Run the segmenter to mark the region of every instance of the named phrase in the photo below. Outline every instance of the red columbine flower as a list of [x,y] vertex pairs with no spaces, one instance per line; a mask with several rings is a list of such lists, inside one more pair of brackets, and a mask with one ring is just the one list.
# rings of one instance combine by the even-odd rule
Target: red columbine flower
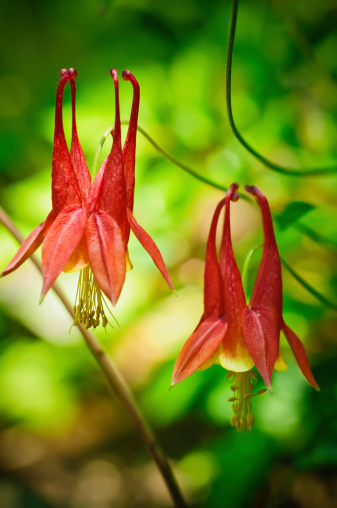
[[[74,311],[76,315],[75,324],[79,321],[87,327],[97,326],[102,318],[103,327],[108,323],[104,311],[102,290],[114,306],[118,301],[124,282],[127,269],[131,268],[127,247],[131,228],[140,242],[150,255],[171,288],[173,288],[162,257],[152,238],[142,229],[133,216],[134,189],[135,183],[135,158],[136,138],[139,104],[139,85],[130,71],[122,71],[123,80],[130,81],[133,87],[133,101],[127,137],[122,151],[121,137],[117,70],[112,68],[111,73],[115,89],[115,126],[112,133],[113,142],[110,154],[103,163],[93,183],[78,139],[75,114],[75,103],[76,89],[74,80],[77,76],[77,71],[73,69],[63,69],[57,89],[55,117],[55,129],[52,168],[52,210],[45,221],[33,230],[2,274],[4,276],[18,268],[43,242],[42,251],[43,285],[41,299],[42,300],[62,270],[66,272],[81,270]],[[70,154],[67,145],[63,129],[62,110],[64,87],[69,80],[71,86],[72,108],[72,137]]]
[[[204,313],[199,324],[180,352],[174,367],[172,379],[172,386],[178,383],[197,370],[207,368],[218,359],[223,367],[229,370],[228,376],[233,382],[231,389],[234,393],[230,399],[234,413],[230,423],[239,430],[251,429],[254,422],[251,399],[256,375],[252,369],[255,365],[270,391],[273,369],[285,370],[286,366],[279,352],[279,342],[281,328],[293,350],[301,371],[312,386],[318,390],[318,386],[311,372],[304,348],[297,336],[285,324],[282,317],[282,292],[281,265],[273,229],[271,216],[267,199],[256,187],[246,187],[247,191],[256,196],[261,209],[264,229],[264,243],[263,254],[249,306],[247,306],[239,270],[233,253],[230,230],[230,202],[238,199],[237,184],[233,184],[228,191],[225,198],[218,204],[213,217],[207,246],[205,268],[204,303]],[[220,212],[225,205],[224,228],[220,251],[220,261],[218,261],[215,242],[216,230]],[[262,393],[267,390],[260,390],[257,394]]]

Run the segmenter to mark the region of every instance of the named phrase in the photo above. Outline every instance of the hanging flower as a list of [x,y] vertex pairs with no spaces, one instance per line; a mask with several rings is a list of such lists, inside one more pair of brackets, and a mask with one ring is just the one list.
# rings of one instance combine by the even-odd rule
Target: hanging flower
[[[43,283],[41,302],[61,271],[70,272],[80,270],[79,282],[74,310],[76,317],[74,323],[80,322],[87,328],[98,325],[101,319],[104,327],[108,321],[104,311],[102,291],[114,306],[117,302],[124,283],[126,271],[132,267],[128,253],[128,242],[131,229],[144,248],[150,255],[171,289],[173,289],[165,264],[159,250],[152,239],[137,222],[133,215],[135,176],[135,160],[136,138],[139,104],[139,85],[130,71],[122,71],[123,80],[130,81],[133,87],[133,101],[127,137],[122,151],[118,87],[118,78],[116,68],[110,71],[115,86],[115,125],[112,133],[113,141],[110,154],[103,163],[92,184],[90,175],[78,137],[75,114],[75,103],[77,70],[72,69],[62,69],[56,95],[55,128],[52,167],[52,210],[43,223],[33,230],[1,275],[7,275],[19,267],[25,260],[29,258],[42,243],[42,257]],[[72,135],[71,148],[69,153],[64,133],[62,115],[63,96],[65,85],[69,80],[71,87],[72,109]]]
[[[273,369],[286,370],[286,365],[279,352],[280,331],[283,331],[294,352],[297,361],[303,374],[311,385],[318,390],[318,386],[311,372],[303,345],[293,331],[285,325],[282,316],[282,285],[280,260],[273,229],[272,220],[267,199],[256,187],[246,187],[247,191],[256,196],[262,213],[264,233],[264,247],[261,261],[249,306],[247,306],[240,273],[233,252],[230,229],[230,201],[238,201],[237,184],[232,184],[224,199],[218,204],[213,217],[207,245],[205,268],[204,299],[204,313],[199,324],[180,352],[174,367],[172,379],[172,387],[197,370],[207,368],[218,359],[223,367],[229,371],[228,377],[234,384],[230,387],[234,395],[229,398],[234,414],[230,423],[239,430],[253,429],[254,419],[252,407],[252,396],[262,394],[266,389],[253,393],[254,384],[257,379],[256,373],[252,370],[255,365],[270,392]],[[216,252],[216,230],[220,212],[225,207],[224,229],[221,243],[219,261]]]

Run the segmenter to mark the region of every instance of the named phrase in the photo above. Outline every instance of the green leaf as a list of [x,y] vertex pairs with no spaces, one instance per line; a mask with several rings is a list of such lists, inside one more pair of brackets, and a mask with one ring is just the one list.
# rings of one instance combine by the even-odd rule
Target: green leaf
[[283,211],[279,215],[275,217],[275,219],[281,229],[284,230],[306,214],[315,208],[314,206],[308,203],[296,201],[287,205]]

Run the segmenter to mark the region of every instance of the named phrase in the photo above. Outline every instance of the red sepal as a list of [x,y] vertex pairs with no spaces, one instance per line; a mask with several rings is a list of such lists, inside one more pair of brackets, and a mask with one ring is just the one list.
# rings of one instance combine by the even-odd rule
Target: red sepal
[[52,224],[54,219],[54,214],[52,210],[47,217],[45,221],[35,228],[21,245],[18,251],[15,255],[11,261],[3,271],[1,275],[4,276],[14,271],[15,270],[36,251],[43,241],[48,231]]
[[225,317],[219,317],[211,316],[200,324],[185,343],[180,352],[174,366],[171,384],[172,387],[177,384],[192,374],[198,369],[202,367],[216,352],[222,341],[227,329],[227,325]]
[[303,345],[300,340],[297,336],[285,323],[282,318],[282,330],[287,340],[291,347],[301,371],[311,386],[317,390],[321,390],[320,389],[311,371],[306,353]]
[[157,267],[163,276],[170,288],[174,291],[174,287],[172,283],[166,268],[164,261],[160,252],[158,248],[153,240],[150,236],[137,222],[133,216],[131,211],[127,209],[127,216],[129,224],[133,232],[141,244],[151,257]]
[[68,261],[79,244],[84,233],[86,221],[86,213],[84,209],[77,205],[72,205],[61,211],[50,228],[43,242],[42,249],[42,258],[43,286],[41,295],[44,296],[48,291],[66,265]]

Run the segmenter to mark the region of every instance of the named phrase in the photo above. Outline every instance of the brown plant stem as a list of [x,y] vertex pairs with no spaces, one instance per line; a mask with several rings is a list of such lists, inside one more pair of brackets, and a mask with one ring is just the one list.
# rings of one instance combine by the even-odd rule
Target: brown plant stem
[[[165,482],[176,508],[185,508],[186,504],[168,461],[158,443],[152,430],[142,414],[130,389],[118,368],[110,358],[109,359],[92,333],[87,330],[80,324],[77,325],[89,349],[105,376],[108,383],[117,395],[122,404],[128,412],[142,438],[145,445],[152,456]],[[21,245],[24,239],[10,218],[0,206],[0,221],[4,226],[15,238]],[[54,291],[64,305],[73,320],[74,316],[72,307],[58,284],[54,283],[52,287]],[[30,258],[42,275],[42,264],[33,254]]]

